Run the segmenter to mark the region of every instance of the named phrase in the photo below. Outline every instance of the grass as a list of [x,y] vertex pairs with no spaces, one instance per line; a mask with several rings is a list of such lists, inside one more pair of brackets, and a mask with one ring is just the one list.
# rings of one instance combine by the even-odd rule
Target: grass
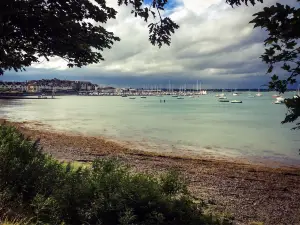
[[[155,176],[143,173],[133,173],[128,166],[114,159],[106,160],[97,160],[89,164],[77,162],[69,163],[62,163],[43,153],[38,141],[32,141],[27,138],[14,127],[1,125],[0,130],[0,215],[10,215],[11,222],[4,220],[3,224],[52,224],[79,225],[83,224],[120,225],[203,225],[231,224],[231,220],[225,216],[213,216],[213,213],[205,214],[205,206],[202,201],[196,202],[187,189],[186,185],[180,175],[173,171],[159,176]],[[25,218],[21,222],[17,218]]]

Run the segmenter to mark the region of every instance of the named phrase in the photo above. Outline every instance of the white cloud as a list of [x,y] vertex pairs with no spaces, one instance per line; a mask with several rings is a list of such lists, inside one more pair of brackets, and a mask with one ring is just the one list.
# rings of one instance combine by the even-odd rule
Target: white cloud
[[[108,0],[108,5],[114,7],[118,10],[117,19],[109,21],[105,26],[108,30],[112,31],[121,38],[121,41],[114,44],[112,49],[108,49],[103,52],[105,61],[98,64],[88,66],[87,69],[93,70],[97,69],[99,73],[112,71],[119,72],[120,76],[124,73],[142,76],[149,74],[174,73],[180,73],[187,72],[192,75],[203,76],[216,76],[220,74],[234,73],[237,69],[236,76],[242,76],[246,74],[253,75],[255,65],[261,64],[258,58],[263,51],[262,41],[264,38],[263,34],[258,30],[253,31],[253,25],[249,24],[253,13],[258,12],[265,4],[271,4],[274,0],[264,4],[259,4],[254,7],[250,7],[243,6],[236,8],[232,8],[225,3],[225,0],[178,0],[178,7],[165,12],[180,25],[180,28],[172,38],[172,43],[170,47],[165,46],[160,49],[151,45],[148,40],[148,30],[147,25],[141,18],[136,18],[130,13],[131,9],[125,6],[117,7],[117,0]],[[62,70],[67,69],[66,62],[60,59],[55,58],[50,62],[33,65],[33,67],[40,68],[51,68],[54,70]],[[251,71],[247,64],[251,63]],[[259,65],[256,69],[263,69]]]

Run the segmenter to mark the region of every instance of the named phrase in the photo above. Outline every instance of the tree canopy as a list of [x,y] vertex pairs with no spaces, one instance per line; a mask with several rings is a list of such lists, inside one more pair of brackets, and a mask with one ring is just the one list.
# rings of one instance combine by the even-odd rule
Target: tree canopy
[[[112,32],[109,32],[101,25],[111,19],[115,19],[117,12],[116,10],[107,6],[105,0],[94,0],[93,4],[90,0],[83,0],[79,1],[71,0],[0,0],[0,75],[3,75],[4,71],[13,69],[17,71],[23,70],[33,63],[38,62],[41,57],[48,59],[50,57],[57,56],[66,60],[69,67],[79,67],[98,62],[104,60],[101,53],[106,48],[110,48],[115,41],[120,41],[119,37],[115,36]],[[153,1],[151,7],[143,8],[143,1],[126,1],[118,0],[118,4],[132,5],[132,13],[143,18],[147,21],[150,13],[154,18],[157,11],[159,15],[159,22],[149,24],[150,40],[153,45],[163,46],[162,44],[170,44],[170,35],[180,27],[167,17],[162,18],[159,11],[163,9],[167,1]]]
[[[102,25],[110,19],[115,19],[117,12],[114,8],[108,7],[105,0],[83,0],[79,1],[73,0],[0,0],[0,75],[3,75],[4,71],[13,69],[17,71],[23,70],[27,67],[43,58],[49,61],[49,57],[57,56],[67,61],[69,67],[81,67],[90,64],[99,62],[104,59],[101,53],[105,48],[111,48],[115,41],[120,41],[119,37],[115,36],[112,32],[108,32]],[[125,5],[132,8],[131,12],[136,17],[140,17],[147,22],[150,15],[158,22],[149,23],[149,41],[154,45],[160,47],[164,44],[170,45],[171,41],[171,36],[179,26],[168,17],[162,17],[160,11],[163,11],[169,0],[153,0],[151,4],[146,5],[143,0],[117,0],[119,5]],[[251,3],[253,5],[257,2],[262,2],[262,0],[225,0],[231,6]]]
[[[111,48],[113,43],[121,39],[108,31],[102,26],[110,19],[116,19],[117,10],[107,6],[105,0],[0,0],[0,75],[3,75],[4,71],[13,69],[17,71],[24,70],[33,63],[38,62],[43,57],[49,61],[49,57],[57,56],[67,61],[69,67],[80,67],[90,64],[99,62],[104,59],[101,53],[105,48]],[[277,4],[270,7],[266,7],[260,12],[254,14],[254,18],[251,22],[256,27],[260,27],[270,32],[265,42],[265,53],[260,57],[269,67],[267,73],[272,73],[274,68],[279,65],[285,74],[283,78],[274,73],[269,84],[270,89],[283,93],[287,90],[288,84],[296,84],[300,71],[300,62],[299,58],[300,50],[299,42],[300,34],[300,9],[287,5]],[[165,44],[170,46],[171,36],[179,26],[168,17],[163,17],[161,13],[168,4],[168,0],[152,0],[151,4],[144,4],[144,0],[117,0],[119,5],[125,5],[132,8],[131,13],[136,17],[141,17],[144,21],[148,22],[150,16],[158,22],[148,23],[150,43],[159,47]],[[287,118],[282,122],[294,122],[300,115],[300,98],[286,99],[288,110]],[[248,6],[263,2],[263,0],[223,0],[234,8],[244,4]]]
[[[280,93],[285,93],[289,85],[293,85],[297,83],[297,78],[300,74],[300,41],[299,43],[300,35],[300,7],[296,8],[288,5],[283,5],[279,3],[270,7],[266,7],[260,12],[254,14],[255,18],[249,23],[253,23],[255,27],[260,27],[267,30],[268,36],[264,43],[266,48],[264,53],[261,57],[262,61],[268,65],[268,69],[267,74],[273,74],[269,83],[269,89],[278,91]],[[300,116],[300,96],[290,99],[286,99],[285,103],[288,109],[286,116],[282,123],[293,122],[297,120]],[[278,76],[274,71],[275,68],[278,73],[278,66],[284,73],[284,77]],[[300,129],[300,125],[299,121],[294,129]],[[300,2],[300,0],[295,0],[295,2]]]

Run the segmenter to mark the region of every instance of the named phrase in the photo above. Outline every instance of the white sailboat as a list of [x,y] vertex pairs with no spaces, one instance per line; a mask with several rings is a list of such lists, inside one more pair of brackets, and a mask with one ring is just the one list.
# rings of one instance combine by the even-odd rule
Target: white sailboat
[[156,97],[162,97],[161,90],[161,88],[159,92],[159,88],[160,87],[156,86]]
[[279,97],[275,99],[278,101],[284,102],[285,98],[282,96]]
[[277,100],[273,102],[275,103],[273,104],[283,104],[283,102]]
[[293,98],[300,98],[300,89],[299,91],[300,83],[298,86],[297,94],[295,94]]
[[263,95],[260,93],[260,89],[258,89],[258,93],[256,93],[257,98],[258,97],[261,97]]
[[222,89],[222,93],[219,95],[219,99],[227,99],[226,95],[224,93],[224,89]]
[[284,102],[285,98],[282,96],[280,96],[276,98],[276,101],[274,101],[274,104],[284,104]]
[[235,89],[235,93],[234,91],[232,95],[234,96],[238,96],[237,89]]
[[231,103],[242,103],[242,101],[240,100],[232,100]]
[[250,88],[248,92],[248,97],[250,98],[254,98],[255,96],[250,93]]

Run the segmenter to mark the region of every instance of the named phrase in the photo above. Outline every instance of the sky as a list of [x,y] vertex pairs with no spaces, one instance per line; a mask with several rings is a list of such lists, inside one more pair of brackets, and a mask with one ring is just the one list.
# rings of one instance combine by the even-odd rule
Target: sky
[[[202,88],[257,88],[267,83],[270,78],[266,73],[267,67],[259,57],[264,51],[263,41],[266,37],[266,32],[259,28],[253,29],[253,25],[249,23],[254,13],[260,11],[263,7],[274,4],[275,2],[295,4],[295,0],[266,0],[263,4],[259,3],[255,6],[243,6],[233,8],[225,3],[225,0],[170,0],[163,14],[172,18],[180,27],[172,37],[171,46],[164,46],[160,49],[156,46],[152,46],[148,40],[148,30],[147,25],[142,19],[133,17],[130,7],[117,7],[117,0],[107,0],[107,4],[118,11],[117,18],[102,26],[121,38],[121,42],[116,42],[111,49],[104,50],[103,55],[106,61],[80,68],[68,69],[66,62],[58,58],[52,58],[49,63],[44,61],[27,68],[27,72],[19,72],[9,71],[4,74],[2,80],[23,80],[49,78],[54,78],[91,81],[104,86],[129,87],[147,87],[155,85],[162,87],[168,87],[169,80],[175,88],[186,84],[190,87],[198,81],[202,83]],[[146,0],[145,5],[151,1]]]

